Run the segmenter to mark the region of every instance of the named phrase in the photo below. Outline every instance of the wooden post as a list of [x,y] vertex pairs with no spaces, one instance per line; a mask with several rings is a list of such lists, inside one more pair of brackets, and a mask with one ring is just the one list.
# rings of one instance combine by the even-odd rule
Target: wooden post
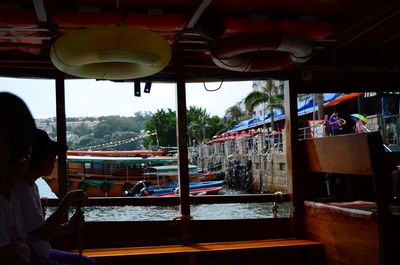
[[302,203],[300,198],[301,192],[300,194],[299,165],[300,154],[298,148],[298,127],[297,123],[298,119],[297,106],[297,91],[296,82],[292,81],[285,82],[284,87],[285,123],[286,151],[288,183],[288,193],[290,197],[291,205],[290,214],[293,236],[297,237],[301,235],[301,219],[300,212],[302,206],[298,203]]
[[188,244],[191,242],[190,227],[190,215],[189,192],[189,182],[188,161],[187,140],[188,142],[187,131],[186,103],[185,81],[184,74],[180,68],[177,74],[177,96],[176,94],[177,102],[177,107],[176,128],[177,136],[178,158],[179,167],[178,165],[179,186],[180,200],[181,224],[181,238],[183,244]]
[[[56,99],[57,133],[57,142],[61,144],[66,145],[66,125],[65,102],[65,90],[64,77],[64,73],[60,72],[61,71],[56,71],[56,78],[55,82],[56,88]],[[67,171],[66,154],[59,154],[58,157],[58,188],[59,192],[58,196],[60,200],[64,197],[67,192],[68,187],[67,184]]]

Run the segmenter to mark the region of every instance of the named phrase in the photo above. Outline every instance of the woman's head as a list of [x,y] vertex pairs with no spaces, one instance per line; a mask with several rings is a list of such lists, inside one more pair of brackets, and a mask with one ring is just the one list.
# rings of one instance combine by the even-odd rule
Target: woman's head
[[31,149],[31,144],[35,128],[36,127],[32,116],[25,103],[18,97],[12,94],[4,92],[0,92],[0,123],[2,126],[1,141],[4,146],[1,150],[1,154],[0,157],[5,157],[6,159],[2,164],[4,174],[3,177],[7,183],[13,184],[17,178],[24,174],[30,157]]

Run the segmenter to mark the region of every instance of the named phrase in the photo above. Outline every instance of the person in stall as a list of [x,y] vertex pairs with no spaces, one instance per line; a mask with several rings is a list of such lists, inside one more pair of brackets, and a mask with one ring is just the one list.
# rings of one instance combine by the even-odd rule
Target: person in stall
[[329,123],[329,117],[326,113],[324,116],[324,128],[325,136],[331,136],[331,127]]
[[362,133],[367,131],[364,128],[364,124],[366,123],[359,118],[355,118],[355,122],[354,131],[356,133]]
[[335,109],[333,112],[333,113],[329,119],[329,124],[331,127],[331,133],[333,136],[343,134],[343,129],[346,122],[344,119],[338,117],[338,113]]
[[19,98],[13,94],[2,92],[0,95],[0,185],[0,256],[1,264],[26,265],[30,264],[35,265],[43,264],[40,260],[33,256],[26,239],[26,234],[21,212],[20,204],[15,193],[15,184],[22,176],[26,171],[30,158],[30,147],[35,128],[35,124],[32,115],[24,102]]
[[37,128],[35,134],[32,144],[32,149],[31,162],[24,176],[16,185],[21,205],[24,222],[27,232],[27,240],[29,244],[42,260],[46,264],[68,264],[91,265],[97,263],[92,259],[75,253],[67,252],[51,248],[49,241],[50,239],[62,236],[68,236],[77,231],[78,227],[84,224],[84,219],[82,211],[77,210],[67,223],[64,222],[70,208],[84,203],[87,199],[86,194],[81,190],[77,190],[68,192],[52,216],[45,220],[40,199],[38,188],[35,182],[38,178],[51,174],[54,168],[54,161],[58,155],[67,152],[67,146],[63,145],[51,140],[46,132]]

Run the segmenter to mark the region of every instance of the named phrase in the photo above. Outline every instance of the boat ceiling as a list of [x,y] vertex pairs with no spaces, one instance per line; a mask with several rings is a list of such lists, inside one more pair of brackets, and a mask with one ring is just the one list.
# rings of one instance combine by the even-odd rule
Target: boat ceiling
[[[84,20],[88,13],[101,14],[102,20],[117,16],[116,25],[126,25],[127,19],[133,14],[150,15],[160,15],[161,24],[168,25],[168,29],[154,26],[154,21],[143,19],[139,22],[166,37],[172,48],[172,59],[169,65],[159,73],[141,80],[156,82],[175,82],[177,73],[184,72],[188,82],[221,80],[230,81],[264,79],[269,78],[286,79],[301,72],[307,78],[308,73],[319,71],[334,72],[357,71],[366,75],[370,72],[398,72],[400,59],[400,1],[352,0],[213,0],[190,1],[186,0],[64,0],[51,1],[41,0],[3,0],[0,5],[0,76],[40,78],[54,78],[55,69],[50,60],[49,49],[54,41],[67,32],[75,29],[87,27],[98,22],[94,14],[92,21]],[[242,34],[250,34],[251,27],[246,28],[247,22],[261,21],[280,22],[285,20],[315,24],[322,22],[331,26],[331,32],[322,38],[316,39],[313,44],[314,49],[312,58],[306,62],[281,70],[258,72],[231,71],[217,66],[211,59],[217,40],[232,33],[228,30],[238,31]],[[29,17],[32,13],[35,23],[30,31],[21,31],[21,27]],[[236,22],[245,21],[231,28],[224,22],[228,18]],[[69,17],[62,12],[66,10],[75,16]],[[257,52],[253,52],[248,58],[257,57]]]

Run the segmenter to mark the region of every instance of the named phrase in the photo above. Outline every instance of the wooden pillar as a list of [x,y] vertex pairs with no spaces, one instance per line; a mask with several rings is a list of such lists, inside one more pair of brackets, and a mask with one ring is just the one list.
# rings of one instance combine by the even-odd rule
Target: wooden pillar
[[176,127],[177,137],[178,157],[178,161],[179,165],[178,168],[180,201],[181,223],[181,238],[183,244],[188,244],[191,242],[190,227],[190,215],[189,192],[189,183],[188,160],[187,141],[188,143],[187,129],[186,106],[186,101],[185,82],[184,73],[180,70],[177,74],[177,108]]
[[[61,144],[66,145],[66,125],[65,102],[65,92],[64,73],[60,72],[61,71],[56,71],[56,78],[55,82],[56,88],[56,106],[57,128],[57,142]],[[58,157],[58,184],[59,196],[58,194],[59,200],[63,198],[67,192],[67,171],[66,154],[59,154]]]
[[300,205],[302,202],[300,198],[300,178],[299,163],[300,155],[298,147],[298,143],[299,139],[298,134],[298,127],[297,120],[298,122],[297,103],[297,89],[295,80],[292,80],[284,83],[285,120],[286,154],[287,163],[288,185],[288,192],[290,197],[291,205],[290,214],[293,236],[297,237],[301,235],[301,210],[302,206]]

